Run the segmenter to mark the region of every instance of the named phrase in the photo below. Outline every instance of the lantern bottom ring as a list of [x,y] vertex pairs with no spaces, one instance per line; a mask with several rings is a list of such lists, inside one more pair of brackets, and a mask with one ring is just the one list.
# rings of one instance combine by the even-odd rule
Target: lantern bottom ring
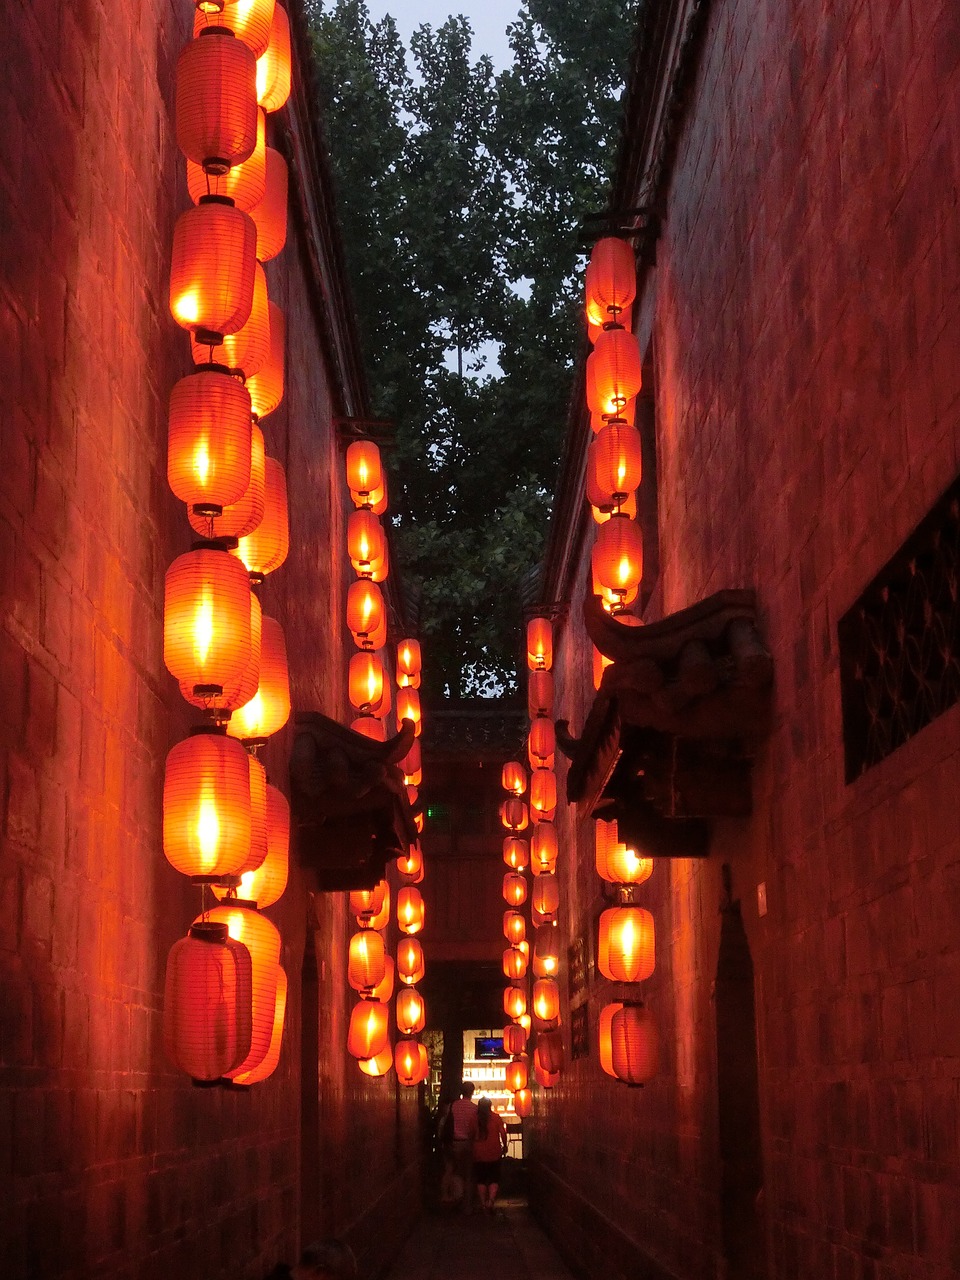
[[240,886],[241,880],[240,875],[210,874],[199,874],[190,876],[190,883],[197,886],[212,885],[229,889],[234,889]]
[[224,1079],[204,1080],[200,1080],[191,1078],[191,1082],[194,1087],[200,1089],[207,1089],[220,1087],[224,1083]]
[[224,158],[218,157],[207,157],[201,164],[204,173],[210,176],[222,177],[229,172],[232,166],[230,162]]
[[222,345],[225,336],[222,333],[201,327],[194,331],[195,339],[198,345],[213,347]]
[[197,697],[218,697],[222,696],[224,691],[222,685],[212,684],[197,684],[193,686],[193,694]]
[[199,503],[192,506],[192,511],[197,516],[211,519],[223,515],[223,508],[221,504],[207,503]]

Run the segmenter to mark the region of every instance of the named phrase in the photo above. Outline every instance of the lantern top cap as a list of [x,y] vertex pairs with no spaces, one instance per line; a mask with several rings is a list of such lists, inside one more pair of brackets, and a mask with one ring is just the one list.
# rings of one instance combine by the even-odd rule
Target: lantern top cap
[[224,536],[220,537],[198,539],[192,542],[190,548],[191,552],[206,550],[228,553],[236,549],[240,543],[237,537]]
[[222,944],[226,942],[229,936],[227,924],[221,922],[201,921],[191,925],[188,932],[188,936],[196,940],[214,944]]
[[209,205],[217,205],[235,208],[236,204],[234,198],[221,194],[213,194],[212,193],[202,195],[197,202],[198,206]]

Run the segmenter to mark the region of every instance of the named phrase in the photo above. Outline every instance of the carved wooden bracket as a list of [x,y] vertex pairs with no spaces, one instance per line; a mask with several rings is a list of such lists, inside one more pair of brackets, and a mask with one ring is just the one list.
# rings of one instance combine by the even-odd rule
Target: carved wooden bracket
[[295,718],[296,730],[290,764],[292,812],[302,863],[316,871],[320,888],[327,891],[371,887],[383,876],[387,860],[399,856],[417,837],[413,810],[408,802],[400,762],[412,747],[415,731],[413,723],[405,719],[398,735],[382,743],[368,738],[317,712],[299,712]]
[[605,612],[597,598],[589,595],[583,608],[587,633],[600,652],[610,659],[580,739],[572,738],[564,721],[557,722],[557,743],[572,761],[567,782],[567,799],[594,817],[617,818],[621,836],[654,856],[705,856],[709,841],[708,817],[747,816],[751,810],[752,747],[767,732],[773,663],[755,628],[755,596],[751,590],[724,590],[689,608],[642,627],[627,627]]

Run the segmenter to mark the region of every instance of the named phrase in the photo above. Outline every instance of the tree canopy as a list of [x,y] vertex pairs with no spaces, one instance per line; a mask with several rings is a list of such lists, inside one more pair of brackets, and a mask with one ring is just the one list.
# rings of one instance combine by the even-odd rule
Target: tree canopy
[[420,629],[427,645],[426,686],[458,696],[515,688],[521,641],[518,585],[542,554],[580,324],[577,301],[578,226],[584,215],[604,208],[626,56],[635,19],[635,0],[597,0],[580,7],[563,0],[525,0],[508,32],[513,65],[497,73],[489,57],[471,58],[471,27],[462,15],[416,29],[406,50],[391,16],[373,23],[363,0],[315,0],[311,7],[323,123],[335,174],[348,264],[367,362],[374,413],[396,423],[396,445],[389,460],[395,540],[405,579],[421,590]]

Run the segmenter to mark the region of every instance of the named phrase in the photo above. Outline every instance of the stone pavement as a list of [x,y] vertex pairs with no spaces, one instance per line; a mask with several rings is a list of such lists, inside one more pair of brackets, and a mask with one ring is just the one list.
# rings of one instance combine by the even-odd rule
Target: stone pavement
[[397,1258],[387,1280],[493,1280],[500,1275],[509,1275],[512,1280],[574,1280],[544,1234],[530,1216],[523,1199],[499,1200],[496,1212],[491,1216],[478,1211],[468,1216],[455,1213],[424,1214]]

